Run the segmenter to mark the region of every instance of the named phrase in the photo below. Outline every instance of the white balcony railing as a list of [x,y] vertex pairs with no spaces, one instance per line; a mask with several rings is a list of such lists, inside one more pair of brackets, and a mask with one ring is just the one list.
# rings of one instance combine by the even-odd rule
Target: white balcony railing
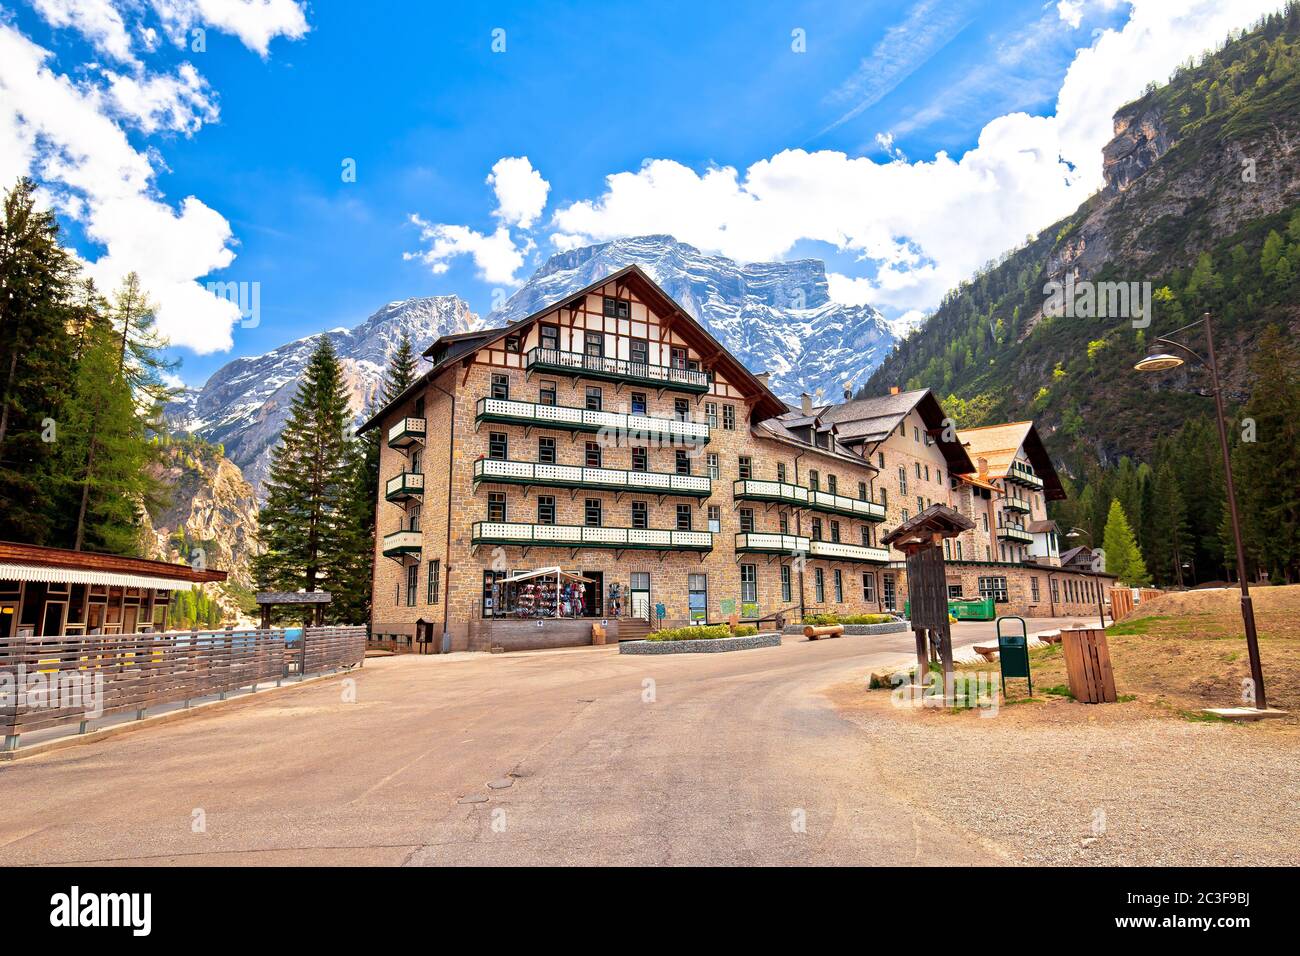
[[424,477],[423,473],[403,472],[386,481],[385,489],[386,499],[391,501],[423,495],[424,489]]
[[998,537],[1025,543],[1031,543],[1033,539],[1033,534],[1023,527],[1018,525],[999,525],[997,531]]
[[554,525],[502,522],[476,522],[472,529],[473,544],[513,544],[534,546],[587,547],[668,550],[710,551],[713,547],[713,536],[711,532]]
[[423,443],[426,433],[426,421],[422,418],[408,417],[400,420],[390,427],[388,434],[388,444],[392,447],[407,447],[412,444]]
[[736,535],[735,548],[736,552],[751,552],[771,554],[808,554],[810,541],[807,537],[787,534],[760,532],[741,532]]
[[560,465],[492,459],[480,459],[474,465],[474,479],[478,481],[499,482],[573,488],[587,488],[620,491],[645,491],[650,493],[707,497],[711,494],[712,486],[710,479],[705,476]]
[[422,535],[420,531],[401,530],[384,535],[383,540],[383,553],[387,556],[421,553],[422,548]]
[[816,510],[856,517],[866,520],[883,521],[885,517],[885,509],[883,505],[872,501],[819,491],[809,493],[809,507]]
[[887,549],[840,542],[817,541],[813,540],[810,547],[810,557],[829,560],[842,560],[873,563],[888,563],[889,557]]
[[598,378],[607,380],[641,382],[666,388],[703,393],[710,388],[711,378],[708,372],[675,366],[666,366],[596,355],[545,348],[533,348],[527,354],[528,369],[555,370],[580,376]]
[[633,439],[641,438],[658,441],[667,440],[685,444],[709,442],[710,430],[707,423],[675,420],[614,412],[596,411],[567,406],[556,406],[502,399],[484,398],[477,403],[476,414],[478,420],[589,432],[605,432]]

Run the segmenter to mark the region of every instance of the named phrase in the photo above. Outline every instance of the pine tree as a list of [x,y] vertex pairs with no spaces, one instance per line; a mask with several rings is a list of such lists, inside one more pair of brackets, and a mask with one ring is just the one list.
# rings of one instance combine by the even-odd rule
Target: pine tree
[[[351,412],[339,362],[328,336],[320,336],[291,406],[289,419],[272,454],[266,501],[260,516],[260,537],[266,551],[254,562],[260,588],[289,591],[348,590],[349,564],[355,560],[346,521],[347,498],[352,490],[358,450],[351,436]],[[334,610],[327,609],[327,615],[335,620]]]
[[[358,439],[359,452],[355,459],[345,518],[346,552],[353,557],[331,604],[339,619],[351,623],[370,620],[377,504],[379,493],[380,434],[377,429],[371,429]],[[365,413],[367,418],[393,401],[415,381],[417,361],[408,335],[404,333],[393,354],[376,402],[372,402]]]
[[1129,586],[1148,586],[1150,581],[1141,553],[1120,502],[1114,499],[1111,504],[1103,538],[1108,572],[1116,574],[1121,582]]
[[1181,587],[1184,583],[1182,568],[1187,537],[1187,522],[1186,509],[1179,483],[1171,465],[1166,461],[1159,467],[1153,484],[1151,526],[1152,549],[1149,553],[1152,561],[1152,569],[1161,583],[1174,583]]
[[68,383],[74,363],[74,341],[67,331],[73,319],[69,305],[76,264],[59,243],[59,229],[52,212],[36,209],[33,182],[23,178],[4,197],[3,220],[0,224],[0,502],[0,538],[47,544],[55,505],[51,493],[56,477],[54,470]]
[[1243,538],[1250,559],[1275,580],[1294,581],[1300,573],[1300,482],[1296,477],[1300,468],[1300,355],[1277,326],[1265,330],[1250,366],[1255,377],[1250,400],[1242,411],[1242,432],[1234,450],[1233,463]]

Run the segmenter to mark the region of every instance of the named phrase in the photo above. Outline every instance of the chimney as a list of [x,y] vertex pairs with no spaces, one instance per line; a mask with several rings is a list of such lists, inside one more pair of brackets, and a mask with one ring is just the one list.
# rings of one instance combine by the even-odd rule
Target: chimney
[[896,395],[900,394],[900,388],[897,386],[891,386],[889,392],[890,395]]
[[764,371],[753,374],[765,387],[769,385],[770,371]]
[[804,416],[811,416],[813,410],[812,401],[812,397],[809,393],[805,392],[801,394],[801,411]]
[[987,480],[988,476],[988,460],[984,457],[979,457],[977,460],[977,464],[978,474],[981,479]]

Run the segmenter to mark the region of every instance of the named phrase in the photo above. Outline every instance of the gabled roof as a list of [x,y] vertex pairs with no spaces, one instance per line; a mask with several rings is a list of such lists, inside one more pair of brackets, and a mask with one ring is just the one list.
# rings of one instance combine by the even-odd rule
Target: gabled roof
[[824,407],[819,413],[820,419],[837,425],[837,438],[847,446],[874,445],[885,439],[915,410],[922,418],[928,435],[935,441],[944,456],[950,473],[955,474],[974,472],[975,468],[959,441],[945,440],[944,435],[948,421],[937,399],[928,388],[874,397],[857,399]]
[[701,323],[670,296],[637,265],[632,264],[605,275],[579,290],[549,303],[527,316],[500,328],[439,337],[423,354],[427,358],[441,353],[439,360],[391,403],[378,411],[357,430],[359,434],[371,428],[386,414],[388,407],[401,403],[430,379],[470,354],[530,325],[551,312],[570,306],[610,283],[616,283],[631,290],[658,313],[669,319],[684,319],[683,337],[694,344],[704,364],[720,369],[728,381],[749,394],[758,394],[754,409],[762,418],[784,414],[789,407],[771,391],[764,381],[750,371],[710,334]]
[[[793,446],[811,453],[832,457],[875,472],[879,471],[871,462],[845,446],[838,440],[834,426],[816,424],[816,418],[797,415],[792,418],[783,417],[766,419],[758,423],[751,431],[756,437],[773,439]],[[796,427],[813,425],[819,433],[829,432],[829,439],[826,448],[808,442],[792,429],[792,425]]]
[[[959,437],[973,462],[983,457],[988,463],[988,477],[992,479],[1004,478],[1022,447],[1037,475],[1044,481],[1044,492],[1046,500],[1063,500],[1066,496],[1054,467],[1032,421],[1017,422],[959,430]],[[971,471],[976,472],[978,468],[972,467]]]
[[929,543],[935,534],[948,538],[974,528],[974,521],[952,508],[942,504],[935,504],[925,509],[901,524],[888,534],[881,538],[882,544],[904,550],[909,546]]

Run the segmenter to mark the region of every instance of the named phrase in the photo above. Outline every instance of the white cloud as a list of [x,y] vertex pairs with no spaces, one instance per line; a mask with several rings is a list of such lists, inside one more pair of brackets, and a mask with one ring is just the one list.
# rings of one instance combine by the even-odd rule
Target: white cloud
[[745,168],[717,167],[698,172],[670,159],[651,159],[637,170],[610,174],[599,197],[565,205],[553,216],[557,249],[628,235],[668,232],[691,244],[744,261],[781,258],[800,240],[819,240],[856,253],[876,266],[874,279],[840,284],[841,294],[899,310],[932,309],[949,290],[983,264],[1074,209],[1102,185],[1101,149],[1113,134],[1113,111],[1139,96],[1148,82],[1165,80],[1177,65],[1275,8],[1278,0],[1240,0],[1229,6],[1214,0],[1134,0],[1124,28],[1105,30],[1076,55],[1061,85],[1054,116],[1009,113],[986,124],[975,147],[956,160],[943,151],[930,160],[880,162],[832,151],[787,150]]
[[120,62],[133,64],[137,62],[131,51],[130,36],[122,16],[111,0],[32,0],[34,8],[53,28],[72,28],[80,32],[97,51]]
[[150,0],[152,7],[162,21],[164,30],[179,47],[189,43],[191,29],[202,26],[211,27],[238,37],[244,45],[265,57],[271,41],[280,35],[294,40],[305,36],[309,29],[305,13],[305,4],[292,0]]
[[105,71],[108,84],[107,95],[110,106],[115,114],[131,122],[145,133],[154,133],[160,130],[178,131],[188,135],[197,131],[203,123],[216,121],[218,114],[215,98],[206,81],[190,63],[183,63],[174,75],[146,75],[139,78]]
[[1068,24],[1071,28],[1076,29],[1081,25],[1084,9],[1083,0],[1059,0],[1056,7],[1060,21]]
[[42,183],[63,214],[79,221],[89,239],[105,248],[104,254],[86,265],[102,288],[109,291],[128,270],[135,269],[159,305],[159,329],[176,344],[204,353],[231,347],[230,329],[239,316],[234,305],[207,292],[197,280],[232,263],[231,230],[225,219],[194,196],[182,201],[179,212],[158,198],[153,183],[155,172],[147,155],[133,148],[119,124],[106,112],[108,95],[97,88],[79,86],[47,67],[51,55],[6,24],[0,23],[0,175],[7,186],[16,176],[30,173]]
[[444,274],[449,268],[449,260],[462,255],[471,256],[483,281],[498,285],[518,285],[521,281],[515,277],[534,244],[526,239],[522,245],[516,245],[507,227],[501,225],[493,233],[485,234],[463,225],[432,224],[415,215],[410,215],[410,221],[420,227],[420,237],[429,247],[420,252],[405,252],[403,259],[422,261],[435,274]]
[[545,206],[550,185],[533,167],[527,156],[501,158],[493,167],[485,182],[493,188],[498,204],[494,213],[503,223],[528,229],[541,214]]

